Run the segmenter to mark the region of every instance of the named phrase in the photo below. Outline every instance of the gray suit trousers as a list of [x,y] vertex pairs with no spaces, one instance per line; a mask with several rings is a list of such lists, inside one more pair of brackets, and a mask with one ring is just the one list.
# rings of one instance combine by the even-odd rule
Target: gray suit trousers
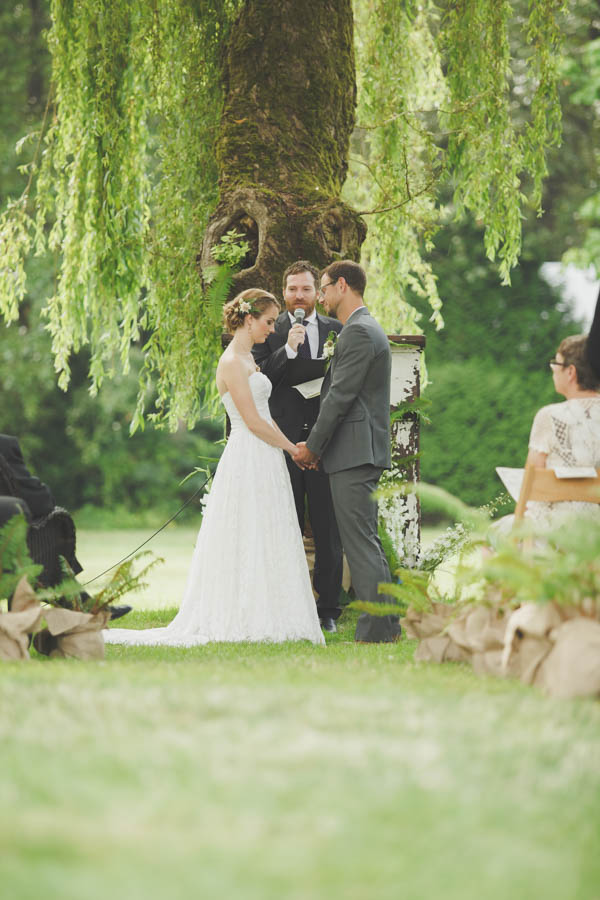
[[[352,579],[352,585],[358,599],[374,603],[390,599],[377,593],[378,582],[391,582],[390,570],[378,534],[378,506],[372,495],[384,469],[370,464],[330,473],[329,478],[335,512],[344,551],[348,561]],[[357,625],[356,639],[368,641],[391,641],[397,637],[399,630],[396,617],[389,616],[379,617],[362,614]]]

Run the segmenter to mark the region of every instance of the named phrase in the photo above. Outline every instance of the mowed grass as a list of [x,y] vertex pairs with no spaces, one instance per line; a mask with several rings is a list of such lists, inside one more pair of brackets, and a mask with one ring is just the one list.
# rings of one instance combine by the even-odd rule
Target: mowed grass
[[[345,612],[339,633],[324,648],[308,645],[218,645],[187,649],[107,646],[104,663],[36,659],[24,664],[3,664],[0,721],[2,730],[0,886],[6,898],[245,898],[251,900],[343,898],[453,898],[596,900],[600,897],[600,705],[592,701],[558,702],[514,682],[476,678],[466,666],[414,664],[414,641],[390,645],[354,645],[352,613]],[[139,627],[165,624],[175,610],[133,611],[118,624]]]
[[[129,594],[127,603],[137,609],[153,610],[162,609],[177,609],[182,598],[199,528],[172,524],[148,543],[143,549],[164,560],[148,574],[148,587],[137,593]],[[85,570],[77,578],[83,583],[95,578],[102,572],[138,547],[151,536],[153,529],[127,529],[106,531],[98,530],[77,530],[77,556]],[[96,586],[104,583],[110,575],[106,575],[91,584],[88,589],[93,592]],[[140,566],[149,561],[151,556],[139,562]]]

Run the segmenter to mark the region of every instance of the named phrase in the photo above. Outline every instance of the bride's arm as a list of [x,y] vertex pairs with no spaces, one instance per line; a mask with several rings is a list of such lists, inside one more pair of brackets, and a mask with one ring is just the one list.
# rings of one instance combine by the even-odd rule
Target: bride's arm
[[293,455],[296,451],[295,445],[285,437],[282,432],[274,427],[259,415],[250,389],[248,373],[237,360],[229,360],[221,364],[221,375],[236,407],[249,430],[258,437],[270,445],[283,449]]
[[[284,440],[288,440],[284,434],[281,430],[277,423],[272,419],[272,427],[281,435]],[[292,444],[292,450],[288,450],[293,459],[295,455],[296,455],[298,451],[298,447]]]

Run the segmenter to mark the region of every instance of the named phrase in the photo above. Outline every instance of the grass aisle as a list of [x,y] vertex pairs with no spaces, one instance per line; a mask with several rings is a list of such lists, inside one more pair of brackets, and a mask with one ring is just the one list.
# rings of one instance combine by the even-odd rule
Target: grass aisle
[[[262,900],[273,898],[472,898],[598,898],[600,879],[598,832],[600,705],[551,701],[516,683],[476,679],[466,667],[415,665],[412,642],[374,646],[352,644],[350,621],[325,647],[225,645],[188,649],[108,647],[105,663],[41,660],[3,665],[1,802],[2,816],[0,879],[6,898],[164,898],[227,897]],[[134,613],[125,620],[132,626],[164,624],[172,613]]]

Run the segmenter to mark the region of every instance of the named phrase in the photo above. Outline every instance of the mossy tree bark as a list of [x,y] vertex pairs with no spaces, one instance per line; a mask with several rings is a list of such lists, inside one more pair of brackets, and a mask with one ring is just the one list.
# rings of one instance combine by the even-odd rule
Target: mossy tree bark
[[358,258],[367,229],[362,219],[339,198],[346,174],[349,139],[353,128],[356,93],[351,0],[283,0],[275,4],[261,0],[248,0],[232,30],[223,63],[225,101],[216,146],[220,180],[220,201],[206,231],[201,258],[203,267],[211,263],[210,249],[233,227],[242,232],[252,247],[234,281],[233,292],[259,286],[279,293],[282,273],[289,263],[303,257],[322,267],[338,258]]

